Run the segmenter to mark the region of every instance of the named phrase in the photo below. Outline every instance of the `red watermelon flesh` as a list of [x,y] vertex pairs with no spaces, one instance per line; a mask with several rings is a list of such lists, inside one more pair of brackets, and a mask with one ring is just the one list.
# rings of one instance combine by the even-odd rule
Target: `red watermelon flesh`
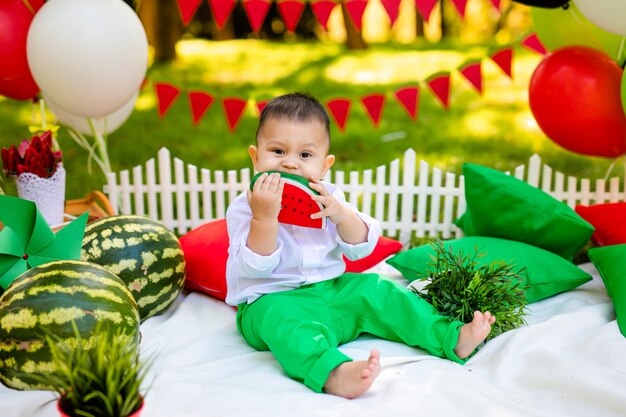
[[[309,216],[324,209],[324,206],[312,199],[312,195],[319,195],[319,193],[309,187],[306,179],[297,175],[279,172],[281,176],[285,181],[281,204],[281,209],[278,216],[278,222],[286,224],[290,224],[303,227],[322,229],[326,229],[326,218],[312,219]],[[256,180],[262,173],[255,175],[251,182],[251,190]]]

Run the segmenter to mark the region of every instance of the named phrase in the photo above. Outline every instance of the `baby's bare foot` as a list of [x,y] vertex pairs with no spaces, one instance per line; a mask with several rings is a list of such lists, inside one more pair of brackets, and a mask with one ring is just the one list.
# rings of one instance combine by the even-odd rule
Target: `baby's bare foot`
[[363,361],[345,362],[336,367],[329,375],[324,386],[324,392],[350,399],[355,398],[367,391],[371,386],[373,382],[379,374],[381,369],[380,362],[380,354],[378,350],[372,350],[367,361]]
[[461,359],[467,358],[486,338],[489,334],[491,330],[491,325],[495,322],[496,318],[487,310],[484,314],[475,310],[472,322],[464,325],[461,328],[457,344],[454,350],[455,354]]

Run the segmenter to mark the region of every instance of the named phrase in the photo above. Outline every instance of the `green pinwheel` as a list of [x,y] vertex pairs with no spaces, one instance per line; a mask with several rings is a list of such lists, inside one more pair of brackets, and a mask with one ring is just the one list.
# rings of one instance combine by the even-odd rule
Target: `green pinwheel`
[[34,202],[4,195],[0,195],[0,219],[4,227],[0,232],[0,287],[4,290],[21,274],[34,267],[57,260],[76,260],[80,258],[81,249],[88,213],[85,213],[64,227],[55,234],[37,208]]

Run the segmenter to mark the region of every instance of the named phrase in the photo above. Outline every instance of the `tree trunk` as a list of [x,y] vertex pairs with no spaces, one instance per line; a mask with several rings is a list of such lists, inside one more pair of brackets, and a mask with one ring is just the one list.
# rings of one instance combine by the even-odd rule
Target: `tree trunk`
[[416,37],[423,37],[425,33],[424,28],[424,23],[425,23],[423,18],[419,12],[416,7],[415,18],[416,16],[416,26],[415,31]]
[[176,43],[179,39],[182,33],[182,23],[176,0],[142,0],[139,4],[138,11],[137,11],[146,31],[148,42],[154,49],[154,58],[156,62],[166,62],[176,59]]
[[493,32],[494,36],[502,29],[507,26],[507,22],[509,15],[513,8],[513,4],[512,3],[507,5],[504,9],[500,11],[500,17],[496,22],[494,26]]
[[445,2],[444,0],[440,0],[440,11],[441,33],[441,39],[443,39],[447,37],[449,33],[449,29],[450,29],[446,21],[445,16],[445,8],[444,6]]
[[341,3],[346,32],[347,36],[346,41],[346,47],[351,50],[363,49],[367,49],[367,45],[362,36],[362,32],[357,29],[349,15],[346,7],[344,2]]
[[235,39],[235,30],[232,16],[225,22],[224,26],[220,29],[214,19],[212,20],[211,25],[213,36],[213,40],[230,40]]

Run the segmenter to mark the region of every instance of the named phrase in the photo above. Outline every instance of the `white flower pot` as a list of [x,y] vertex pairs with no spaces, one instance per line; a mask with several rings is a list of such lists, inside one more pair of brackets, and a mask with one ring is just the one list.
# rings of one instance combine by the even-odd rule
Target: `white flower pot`
[[63,222],[64,218],[66,171],[60,163],[53,176],[49,178],[43,178],[31,173],[23,173],[19,175],[16,180],[17,191],[20,198],[35,202],[37,207],[44,217],[49,225],[57,225]]

